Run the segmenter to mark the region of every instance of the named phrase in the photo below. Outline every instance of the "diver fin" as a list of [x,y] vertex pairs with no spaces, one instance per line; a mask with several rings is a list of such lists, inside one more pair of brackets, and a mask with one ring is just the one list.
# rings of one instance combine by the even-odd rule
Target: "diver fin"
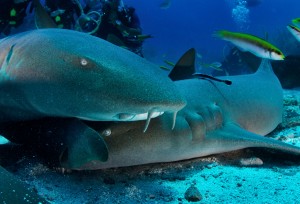
[[26,184],[20,181],[16,178],[10,173],[0,166],[0,190],[1,194],[0,199],[0,203],[39,203],[43,204],[48,202],[37,194],[34,190],[27,187]]
[[57,28],[57,26],[50,16],[48,14],[45,9],[41,4],[39,0],[33,0],[35,16],[35,24],[38,29],[47,28]]
[[[217,135],[212,139],[219,140],[223,140],[222,144],[227,144],[229,150],[226,150],[226,147],[224,147],[223,151],[230,151],[251,147],[259,147],[271,149],[295,155],[300,155],[300,148],[280,141],[262,136],[248,131],[233,123],[229,123],[224,125],[222,129],[216,130],[216,133],[212,135]],[[225,146],[227,145],[222,145]]]
[[174,67],[169,74],[169,78],[173,81],[188,79],[190,79],[194,77],[192,76],[195,72],[195,60],[196,52],[194,48],[192,48],[185,52],[175,65]]

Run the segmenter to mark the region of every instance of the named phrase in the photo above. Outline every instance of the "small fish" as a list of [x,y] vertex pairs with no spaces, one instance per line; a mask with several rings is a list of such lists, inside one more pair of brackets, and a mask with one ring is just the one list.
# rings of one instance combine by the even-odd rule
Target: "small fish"
[[292,25],[288,25],[287,28],[296,39],[300,42],[300,28],[297,27]]
[[137,35],[137,40],[139,41],[143,41],[149,38],[153,38],[154,37],[150,34],[139,34],[141,35]]
[[196,57],[200,59],[202,59],[202,55],[200,53],[196,53]]
[[274,60],[284,60],[284,54],[276,47],[270,43],[258,37],[249,34],[232,32],[223,30],[219,31],[217,31],[214,36],[230,42],[236,46],[242,51],[248,51],[257,56],[258,57]]
[[214,62],[212,63],[200,63],[200,66],[206,68],[212,68],[218,71],[223,71],[220,67],[223,65],[219,62]]
[[160,8],[163,9],[168,9],[171,5],[171,0],[165,0],[160,4]]
[[167,65],[172,67],[172,68],[168,68],[169,67],[163,66],[165,65],[160,66],[161,69],[168,70],[168,71],[173,70],[171,69],[176,66],[174,65],[176,64],[172,62],[167,60],[164,60],[164,63],[168,64]]
[[167,60],[164,60],[165,63],[173,67],[175,66],[175,63],[172,62]]
[[60,15],[66,12],[65,11],[64,9],[58,9],[56,10],[51,12],[50,16],[53,17],[59,16]]
[[130,37],[128,33],[127,41],[128,40],[134,42],[141,42],[149,38],[152,38],[153,36],[149,34],[142,34],[131,36]]
[[220,68],[222,65],[222,63],[218,62],[214,62],[210,64],[210,67],[215,68]]
[[295,25],[299,25],[300,23],[300,18],[296,18],[292,20],[292,23]]
[[160,66],[161,69],[169,71],[172,69],[165,66]]

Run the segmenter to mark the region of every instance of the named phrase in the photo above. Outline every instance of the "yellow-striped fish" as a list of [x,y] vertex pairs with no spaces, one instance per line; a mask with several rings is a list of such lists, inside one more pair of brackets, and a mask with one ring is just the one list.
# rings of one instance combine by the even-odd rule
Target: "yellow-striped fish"
[[296,18],[292,20],[292,23],[297,26],[299,26],[300,24],[300,18]]
[[292,25],[288,25],[287,28],[296,39],[300,42],[300,28],[297,27]]
[[220,30],[222,31],[217,31],[214,36],[218,37],[222,39],[230,42],[236,46],[242,51],[248,51],[257,56],[263,58],[275,60],[283,60],[284,58],[284,54],[276,47],[270,43],[258,37],[249,34],[232,32],[224,30]]

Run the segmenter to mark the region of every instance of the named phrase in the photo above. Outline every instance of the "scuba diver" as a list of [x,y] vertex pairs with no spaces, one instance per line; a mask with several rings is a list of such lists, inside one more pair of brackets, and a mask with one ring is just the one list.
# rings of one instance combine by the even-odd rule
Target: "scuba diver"
[[139,19],[135,12],[135,8],[125,6],[122,0],[88,0],[84,1],[74,0],[65,1],[55,0],[46,0],[45,5],[49,14],[58,26],[58,27],[77,30],[83,32],[99,37],[119,46],[127,49],[143,57],[142,50],[142,45],[143,41],[152,36],[148,35],[142,35],[142,31]]
[[142,50],[142,45],[144,40],[151,37],[151,35],[143,35],[139,19],[135,12],[135,8],[125,6],[122,0],[46,0],[42,1],[36,0],[2,0],[0,3],[0,29],[0,33],[7,35],[11,34],[11,28],[16,28],[24,23],[24,18],[30,13],[32,13],[34,5],[43,3],[42,4],[41,8],[45,10],[55,23],[58,28],[62,28],[76,30],[90,34],[108,41],[119,46],[127,49],[143,57]]
[[98,30],[96,31],[95,35],[107,40],[119,46],[129,49],[129,50],[138,54],[142,56],[142,46],[143,40],[152,36],[148,35],[142,35],[142,31],[139,19],[135,12],[135,9],[132,7],[125,7],[122,0],[113,0],[111,1],[105,1],[102,7],[102,14],[101,23]]
[[72,0],[64,0],[66,1],[58,0],[45,0],[45,8],[47,12],[51,17],[55,23],[58,27],[59,28],[70,29],[74,29],[75,20],[75,16],[80,16],[80,9],[78,6],[76,1]]
[[31,13],[33,9],[33,7],[29,8],[29,7],[31,0],[1,0],[0,5],[0,32],[1,34],[6,36],[10,34],[12,28],[16,28],[23,24],[24,17],[27,15],[28,9],[28,7]]

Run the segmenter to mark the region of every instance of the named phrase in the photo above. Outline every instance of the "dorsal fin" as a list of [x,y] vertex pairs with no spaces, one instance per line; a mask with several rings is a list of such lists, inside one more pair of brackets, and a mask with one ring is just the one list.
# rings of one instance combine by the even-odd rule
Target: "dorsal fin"
[[169,78],[173,81],[188,79],[193,78],[193,74],[195,73],[195,60],[196,52],[194,48],[192,48],[185,52],[175,65],[174,67],[169,74]]
[[39,0],[34,0],[33,2],[34,6],[35,18],[35,24],[38,29],[49,28],[57,28],[57,26],[50,16],[48,14],[45,9],[41,4]]
[[261,61],[261,62],[257,71],[258,72],[264,71],[265,72],[271,72],[269,71],[273,72],[273,70],[269,59],[264,59],[264,57]]

